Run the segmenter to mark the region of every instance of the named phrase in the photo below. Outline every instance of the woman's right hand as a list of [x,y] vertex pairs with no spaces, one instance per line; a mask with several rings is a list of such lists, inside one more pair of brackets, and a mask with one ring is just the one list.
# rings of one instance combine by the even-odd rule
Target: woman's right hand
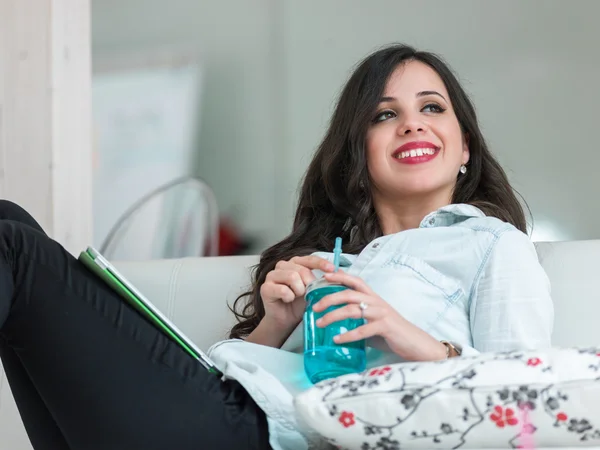
[[273,270],[267,274],[265,281],[260,288],[260,292],[265,310],[264,320],[282,330],[292,331],[302,319],[306,304],[304,297],[307,285],[315,279],[312,270],[320,270],[324,272],[334,272],[334,265],[325,259],[314,255],[295,257],[288,261],[279,261]]

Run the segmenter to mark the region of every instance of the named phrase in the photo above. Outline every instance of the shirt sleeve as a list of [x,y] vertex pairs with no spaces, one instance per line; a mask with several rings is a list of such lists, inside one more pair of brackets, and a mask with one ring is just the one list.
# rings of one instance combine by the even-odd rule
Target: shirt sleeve
[[539,261],[535,247],[527,235],[516,229],[511,229],[500,235],[484,264],[483,269],[474,289],[469,310],[473,347],[463,348],[463,355],[471,355],[486,352],[541,349],[550,347],[554,320],[554,310],[549,279]]

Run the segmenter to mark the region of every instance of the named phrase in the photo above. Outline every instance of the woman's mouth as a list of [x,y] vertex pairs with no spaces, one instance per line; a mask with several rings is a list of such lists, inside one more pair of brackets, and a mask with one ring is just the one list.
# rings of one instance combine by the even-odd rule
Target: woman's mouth
[[431,160],[437,156],[440,150],[428,147],[423,148],[417,148],[396,152],[393,156],[398,162],[406,164],[417,164],[427,162]]

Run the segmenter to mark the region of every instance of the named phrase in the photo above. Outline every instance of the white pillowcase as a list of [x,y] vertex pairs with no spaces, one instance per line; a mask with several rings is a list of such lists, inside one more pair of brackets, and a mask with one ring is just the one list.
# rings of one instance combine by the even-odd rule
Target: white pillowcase
[[300,419],[331,443],[341,448],[364,450],[389,450],[413,448],[470,448],[511,448],[600,446],[600,348],[578,348],[538,351],[495,353],[456,358],[441,362],[401,363],[372,369],[360,374],[348,375],[320,383],[295,397],[295,409]]

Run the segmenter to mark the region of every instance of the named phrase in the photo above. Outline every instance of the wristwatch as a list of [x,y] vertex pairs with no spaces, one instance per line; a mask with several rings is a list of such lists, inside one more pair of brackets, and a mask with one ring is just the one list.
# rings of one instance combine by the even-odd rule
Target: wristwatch
[[445,346],[446,346],[446,359],[448,359],[452,350],[456,353],[457,356],[461,356],[462,352],[462,347],[459,345],[448,341],[442,340],[443,341],[439,341]]

